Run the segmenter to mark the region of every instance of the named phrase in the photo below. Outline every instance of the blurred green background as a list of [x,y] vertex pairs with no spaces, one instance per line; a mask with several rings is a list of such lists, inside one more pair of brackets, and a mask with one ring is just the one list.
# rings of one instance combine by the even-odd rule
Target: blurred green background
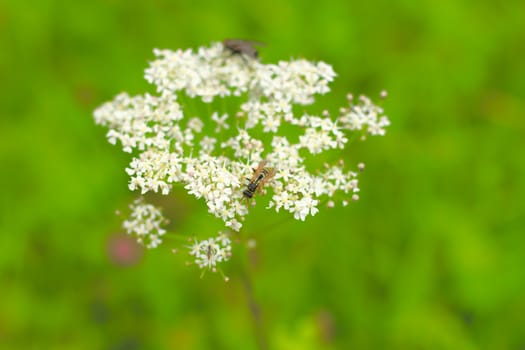
[[[386,137],[355,144],[348,154],[349,162],[365,161],[368,167],[360,179],[362,200],[346,208],[323,210],[305,223],[292,221],[258,233],[259,224],[281,220],[273,213],[256,212],[246,225],[258,238],[254,267],[254,292],[262,308],[265,330],[271,349],[525,349],[525,162],[521,153],[525,148],[525,1],[494,2],[459,0],[421,1],[274,1],[246,2],[231,0],[178,2],[161,0],[147,1],[33,1],[3,0],[0,4],[0,349],[257,349],[246,300],[236,269],[236,257],[225,267],[232,280],[228,284],[212,273],[200,280],[196,267],[184,267],[185,256],[171,254],[174,241],[140,255],[122,235],[116,209],[124,209],[136,195],[128,191],[124,169],[131,158],[105,141],[105,129],[94,125],[91,111],[123,90],[135,95],[152,89],[141,77],[154,48],[194,48],[227,38],[257,39],[269,44],[260,51],[264,62],[299,57],[330,62],[338,74],[332,93],[321,101],[335,112],[349,91],[377,96],[383,87],[390,92],[384,106],[392,122]],[[179,191],[173,198],[154,198],[172,219],[171,230],[207,236],[216,232],[221,223],[205,213],[204,205]],[[116,263],[114,255],[121,246],[139,255],[134,261]]]

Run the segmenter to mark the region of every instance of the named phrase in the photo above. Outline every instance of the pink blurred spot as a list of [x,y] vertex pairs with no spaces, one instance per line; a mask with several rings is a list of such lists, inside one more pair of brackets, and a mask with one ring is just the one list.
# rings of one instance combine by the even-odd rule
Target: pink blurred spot
[[123,234],[115,234],[109,238],[107,245],[107,253],[112,263],[118,266],[131,266],[137,264],[140,260],[143,254],[143,247],[133,238],[127,235]]

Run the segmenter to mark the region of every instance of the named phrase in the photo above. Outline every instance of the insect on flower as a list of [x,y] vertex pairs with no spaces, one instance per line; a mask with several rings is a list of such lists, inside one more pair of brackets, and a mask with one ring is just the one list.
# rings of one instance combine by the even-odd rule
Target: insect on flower
[[250,199],[254,196],[256,192],[261,190],[264,186],[264,184],[270,180],[276,174],[275,168],[266,167],[267,161],[263,160],[258,164],[257,168],[253,169],[254,174],[251,179],[247,178],[249,182],[246,189],[242,192],[245,198]]
[[233,55],[235,54],[240,55],[247,56],[253,59],[258,59],[258,52],[255,46],[263,46],[264,44],[260,42],[248,40],[232,39],[224,39],[223,42],[223,46],[230,51]]

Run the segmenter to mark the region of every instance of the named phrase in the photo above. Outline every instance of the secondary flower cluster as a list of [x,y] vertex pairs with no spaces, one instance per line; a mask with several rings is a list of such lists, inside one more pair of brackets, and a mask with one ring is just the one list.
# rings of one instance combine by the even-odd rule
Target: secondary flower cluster
[[[343,163],[328,165],[321,171],[313,171],[304,163],[308,158],[330,150],[343,150],[348,143],[350,133],[383,135],[389,122],[382,109],[365,97],[360,97],[356,103],[350,98],[348,107],[340,108],[340,114],[334,118],[326,111],[318,115],[311,115],[293,106],[313,104],[315,95],[329,93],[329,84],[336,75],[330,65],[322,62],[316,63],[301,59],[268,64],[229,52],[220,42],[195,50],[154,50],[156,58],[145,71],[145,79],[156,86],[156,94],[146,94],[132,97],[124,93],[97,109],[94,114],[96,123],[108,127],[107,138],[113,144],[120,143],[125,151],[135,155],[126,171],[130,176],[129,188],[144,193],[151,191],[168,195],[175,184],[180,184],[191,194],[205,201],[209,212],[223,221],[227,227],[238,232],[253,200],[244,200],[243,193],[247,184],[245,180],[262,161],[275,170],[275,175],[264,187],[269,190],[268,208],[288,211],[299,221],[319,211],[320,199],[330,199],[341,192],[346,206],[346,198],[357,198],[358,187],[357,172],[345,169]],[[215,238],[193,247],[192,254],[201,268],[210,268],[222,260],[208,258],[210,252],[222,252]]]
[[131,213],[128,219],[123,222],[123,227],[127,232],[129,234],[137,236],[138,242],[145,245],[148,248],[156,248],[162,241],[160,237],[166,233],[166,230],[161,227],[166,223],[166,220],[159,209],[152,205],[143,202],[142,198],[139,198],[130,205]]
[[190,252],[189,254],[195,257],[195,262],[200,268],[204,268],[215,271],[217,263],[229,260],[231,253],[231,241],[225,233],[220,233],[217,237],[199,241],[195,240],[193,245],[190,247]]

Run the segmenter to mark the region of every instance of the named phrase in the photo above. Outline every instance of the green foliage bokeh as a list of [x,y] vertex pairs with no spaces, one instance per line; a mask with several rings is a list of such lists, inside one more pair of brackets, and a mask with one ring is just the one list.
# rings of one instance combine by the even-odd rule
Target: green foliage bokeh
[[[254,283],[271,349],[522,349],[525,345],[525,162],[521,153],[525,148],[525,3],[521,1],[490,2],[461,0],[423,1],[261,1],[256,3],[231,0],[217,1],[29,1],[5,0],[0,3],[0,349],[256,349],[242,284],[234,274],[228,284],[212,273],[201,279],[196,268],[184,266],[185,256],[171,254],[169,245],[145,253],[138,264],[128,267],[117,267],[108,256],[108,243],[121,229],[115,210],[124,208],[137,195],[128,191],[124,169],[131,158],[106,142],[104,129],[94,125],[91,111],[123,90],[135,95],[152,89],[141,77],[154,48],[194,48],[227,38],[257,39],[268,44],[260,50],[263,62],[300,57],[331,63],[338,74],[331,93],[319,102],[333,111],[344,104],[347,91],[376,97],[383,88],[390,92],[384,106],[392,122],[386,136],[351,145],[347,160],[354,164],[363,160],[368,166],[360,178],[361,200],[345,208],[325,209],[305,223],[293,221],[257,233],[258,245]],[[180,191],[168,199],[157,198],[172,219],[171,230],[208,235],[220,226],[199,202]],[[278,214],[260,211],[246,225],[255,232],[263,224],[282,219]]]

